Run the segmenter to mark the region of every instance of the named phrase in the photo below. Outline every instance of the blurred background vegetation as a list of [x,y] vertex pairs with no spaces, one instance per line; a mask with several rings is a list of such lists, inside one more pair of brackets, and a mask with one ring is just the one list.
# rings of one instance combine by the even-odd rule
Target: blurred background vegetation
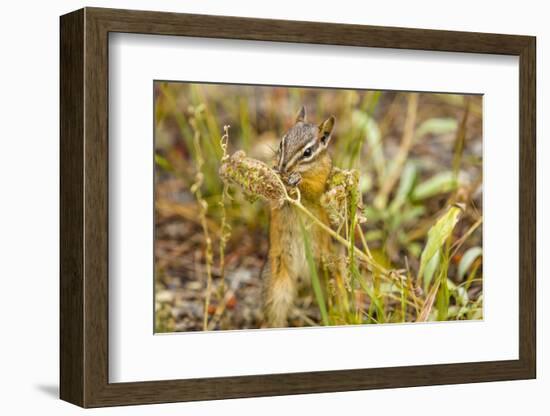
[[218,174],[222,152],[220,141],[226,125],[230,125],[228,153],[243,149],[251,157],[271,163],[281,136],[292,124],[299,107],[305,104],[310,122],[319,122],[332,114],[337,117],[331,145],[334,164],[342,169],[358,169],[366,223],[359,225],[361,236],[378,264],[391,271],[388,275],[380,275],[361,268],[352,283],[339,288],[325,278],[322,299],[309,290],[301,291],[289,321],[291,326],[358,324],[447,320],[482,319],[482,96],[466,95],[332,89],[196,84],[156,81],[155,86],[155,303],[156,332],[198,330],[259,328],[263,322],[260,271],[268,252],[268,208],[262,201],[250,202],[236,189],[229,189],[230,196],[222,198],[224,185]]

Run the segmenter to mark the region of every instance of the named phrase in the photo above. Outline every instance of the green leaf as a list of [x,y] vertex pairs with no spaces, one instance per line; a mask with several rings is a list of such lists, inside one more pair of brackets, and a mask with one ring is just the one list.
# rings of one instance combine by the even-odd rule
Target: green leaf
[[370,242],[375,241],[383,240],[384,236],[384,234],[382,230],[370,230],[365,233],[365,237],[366,241]]
[[437,320],[444,321],[448,319],[449,313],[449,303],[450,297],[448,283],[448,277],[447,279],[449,261],[450,247],[449,240],[447,240],[447,244],[445,252],[442,258],[440,263],[438,279],[439,283],[439,288],[436,301],[437,301]]
[[428,134],[437,135],[445,134],[455,132],[458,126],[458,121],[454,118],[432,118],[423,122],[417,129],[415,133],[416,137],[418,138]]
[[352,115],[352,123],[358,127],[365,136],[369,147],[369,152],[371,153],[379,182],[385,176],[386,162],[382,147],[382,141],[380,129],[375,119],[371,117],[365,112],[359,110],[355,110]]
[[426,288],[429,286],[437,269],[438,269],[439,264],[441,255],[441,250],[437,250],[436,252],[431,259],[427,263],[423,278],[423,287]]
[[363,210],[363,215],[367,218],[369,222],[374,222],[380,220],[385,220],[388,216],[388,212],[385,210],[379,210],[369,205]]
[[157,153],[154,154],[155,163],[162,169],[169,172],[173,171],[173,168],[169,161],[165,158]]
[[462,319],[463,317],[470,309],[468,306],[469,300],[468,292],[462,285],[458,286],[453,283],[449,278],[447,281],[448,288],[455,300],[456,306],[452,307],[449,307],[449,317],[455,319]]
[[413,187],[417,174],[417,169],[415,163],[409,160],[405,165],[401,174],[399,186],[395,195],[389,207],[390,212],[394,213],[406,202],[407,198]]
[[425,214],[426,210],[427,209],[423,206],[419,205],[417,206],[413,206],[403,211],[401,218],[401,221],[405,223],[410,222]]
[[302,221],[300,219],[300,226],[304,241],[305,251],[307,263],[310,271],[313,289],[320,311],[323,325],[327,326],[330,325],[324,297],[319,278],[316,265],[313,257],[312,252],[311,244],[308,233]]
[[421,256],[418,276],[419,280],[423,278],[428,264],[440,249],[446,240],[450,237],[453,230],[458,221],[460,215],[462,211],[461,207],[456,205],[449,208],[446,213],[441,216],[428,232],[427,241]]
[[478,257],[482,256],[482,247],[476,246],[467,250],[463,256],[460,261],[458,269],[458,281],[462,281],[465,275],[471,266]]
[[366,172],[362,172],[361,174],[360,172],[359,189],[362,195],[368,192],[372,189],[373,185],[373,183],[372,178],[370,174]]
[[406,245],[407,249],[411,255],[417,258],[420,256],[422,248],[420,244],[416,242],[412,242]]
[[416,186],[411,195],[412,200],[417,201],[425,199],[436,195],[450,192],[454,190],[458,187],[458,180],[452,171],[446,171],[438,174],[423,182]]

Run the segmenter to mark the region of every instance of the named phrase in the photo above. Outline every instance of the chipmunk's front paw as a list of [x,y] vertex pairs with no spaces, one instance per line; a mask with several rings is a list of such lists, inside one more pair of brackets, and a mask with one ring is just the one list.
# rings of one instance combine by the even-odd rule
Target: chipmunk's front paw
[[297,172],[293,172],[285,178],[286,181],[289,186],[293,186],[294,187],[298,185],[302,179],[300,174]]

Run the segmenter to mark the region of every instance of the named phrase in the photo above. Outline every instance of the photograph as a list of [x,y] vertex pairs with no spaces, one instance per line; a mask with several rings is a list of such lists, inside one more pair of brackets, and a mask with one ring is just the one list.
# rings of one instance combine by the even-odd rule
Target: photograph
[[470,321],[483,319],[483,95],[458,92],[441,93],[310,86],[281,86],[209,83],[190,81],[158,80],[153,81],[154,143],[154,333],[164,333],[384,324]]

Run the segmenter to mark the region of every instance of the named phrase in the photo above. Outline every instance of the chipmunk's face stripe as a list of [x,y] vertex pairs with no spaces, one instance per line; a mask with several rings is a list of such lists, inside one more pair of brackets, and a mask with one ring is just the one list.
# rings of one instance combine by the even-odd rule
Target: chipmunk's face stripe
[[308,165],[318,157],[328,147],[334,122],[334,117],[332,116],[319,125],[305,122],[305,118],[301,116],[304,111],[301,111],[295,123],[284,135],[281,139],[280,145],[278,153],[279,158],[277,163],[277,167],[280,172],[288,172],[297,165],[303,166]]
[[[294,166],[299,163],[304,162],[306,163],[316,158],[325,148],[325,146],[320,145],[317,138],[314,138],[300,148],[298,150],[285,166],[285,170],[287,171]],[[306,149],[312,149],[310,156],[305,156]]]
[[283,170],[283,166],[285,155],[285,142],[287,137],[288,136],[284,135],[281,140],[279,148],[279,156],[278,169],[281,173]]

